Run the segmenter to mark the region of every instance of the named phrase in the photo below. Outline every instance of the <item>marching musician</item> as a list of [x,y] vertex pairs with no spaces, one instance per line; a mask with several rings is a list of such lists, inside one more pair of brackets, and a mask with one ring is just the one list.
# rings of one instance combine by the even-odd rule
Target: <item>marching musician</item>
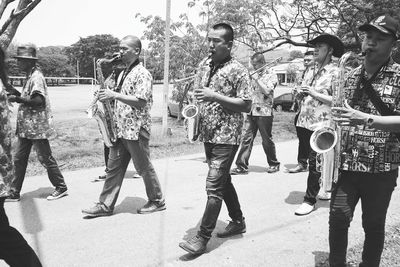
[[201,254],[205,252],[207,244],[216,225],[223,201],[226,205],[230,216],[232,220],[224,230],[216,235],[221,238],[244,233],[246,229],[245,222],[235,189],[231,181],[230,168],[240,143],[243,123],[243,112],[249,112],[251,107],[250,78],[248,70],[231,56],[234,34],[231,25],[220,23],[213,26],[208,35],[208,43],[211,56],[210,60],[203,61],[196,75],[194,85],[194,95],[200,103],[200,141],[204,142],[205,153],[209,169],[206,181],[207,200],[205,210],[197,234],[188,240],[179,244],[181,248],[192,254]]
[[[308,167],[308,160],[309,154],[311,149],[307,129],[303,127],[297,126],[297,122],[300,112],[301,102],[303,99],[304,95],[297,91],[296,87],[293,93],[294,97],[294,102],[291,110],[297,111],[294,119],[294,123],[296,130],[296,134],[299,141],[298,148],[298,154],[297,158],[298,164],[293,168],[288,169],[288,173],[294,173],[303,172],[307,171]],[[304,54],[303,63],[305,68],[301,75],[298,79],[300,84],[303,80],[305,75],[311,67],[312,69],[314,65],[314,52],[309,50]]]
[[149,144],[151,121],[150,110],[153,102],[152,91],[152,77],[150,73],[139,61],[139,57],[142,45],[140,40],[135,36],[126,36],[120,42],[121,61],[126,64],[127,68],[119,75],[117,83],[121,88],[120,93],[106,88],[98,94],[101,101],[108,100],[116,100],[115,114],[117,129],[117,140],[114,146],[110,147],[107,176],[97,204],[93,207],[87,209],[83,209],[82,213],[88,217],[95,217],[112,215],[128,164],[132,158],[136,170],[143,178],[148,199],[147,203],[136,211],[139,213],[144,214],[165,210],[166,206],[158,177],[152,164],[150,159]]
[[53,124],[47,87],[45,79],[40,69],[37,65],[36,48],[29,45],[27,46],[21,46],[17,48],[17,53],[16,57],[19,69],[26,73],[26,81],[21,94],[17,91],[9,96],[9,101],[19,103],[19,107],[17,117],[17,125],[16,134],[18,138],[14,156],[15,176],[11,184],[11,191],[9,196],[6,201],[20,201],[20,193],[25,176],[28,161],[32,146],[34,146],[37,152],[38,159],[43,166],[47,169],[48,177],[55,189],[47,198],[47,200],[54,200],[68,195],[67,187],[58,165],[52,154],[48,138],[54,134]]
[[[274,90],[278,82],[277,74],[269,73],[267,67],[259,73],[255,73],[252,77],[252,83],[253,89],[252,94],[253,95],[251,112],[247,114],[245,124],[245,131],[236,160],[236,167],[230,173],[234,175],[241,174],[248,174],[249,160],[253,145],[253,143],[258,131],[260,132],[262,139],[262,145],[268,162],[267,173],[274,173],[279,171],[280,163],[277,159],[276,154],[275,144],[272,138],[273,110],[273,104]],[[256,53],[251,58],[251,63],[255,70],[262,68],[266,64],[264,56],[260,53]]]
[[9,266],[24,266],[37,267],[42,266],[39,259],[36,254],[26,241],[19,231],[11,226],[4,208],[4,202],[6,198],[10,193],[9,188],[9,183],[13,180],[14,172],[14,167],[12,161],[11,145],[12,141],[12,132],[10,120],[10,114],[9,103],[7,98],[7,94],[19,94],[8,82],[8,78],[5,69],[5,55],[2,49],[0,47],[0,132],[0,238],[0,259],[4,260]]
[[346,257],[348,234],[348,229],[352,220],[357,203],[361,199],[362,220],[365,236],[361,266],[379,266],[382,251],[384,244],[386,215],[392,193],[396,185],[400,152],[399,153],[400,111],[400,64],[395,63],[391,57],[392,50],[399,38],[399,21],[387,15],[382,15],[359,27],[359,30],[366,33],[362,43],[362,49],[366,54],[362,65],[351,72],[346,81],[344,89],[345,97],[348,101],[343,108],[337,107],[332,109],[335,121],[342,125],[341,142],[341,158],[338,181],[332,193],[329,222],[330,266],[346,266]]
[[[337,57],[341,57],[344,51],[344,46],[340,39],[333,35],[327,34],[322,34],[317,37],[307,42],[314,47],[314,59],[316,66],[308,70],[302,83],[301,89],[302,93],[307,94],[301,104],[300,110],[296,126],[304,128],[304,139],[309,141],[313,132],[317,125],[324,123],[330,124],[331,118],[331,112],[332,90],[333,82],[338,74],[338,67],[332,61],[332,56]],[[322,173],[316,170],[316,161],[317,153],[311,149],[308,157],[309,163],[309,172],[307,180],[307,187],[303,202],[299,208],[295,211],[295,215],[306,215],[312,212],[315,206],[316,200],[320,187],[319,181]]]

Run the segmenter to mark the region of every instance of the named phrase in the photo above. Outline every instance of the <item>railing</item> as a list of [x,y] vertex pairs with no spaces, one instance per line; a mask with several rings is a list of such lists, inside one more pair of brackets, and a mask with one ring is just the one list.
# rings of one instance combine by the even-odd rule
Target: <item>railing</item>
[[[72,84],[89,84],[93,85],[97,83],[97,82],[94,78],[90,78],[80,77],[79,78],[75,77],[45,77],[45,78],[47,85],[54,86],[54,85],[59,86],[57,85]],[[20,76],[9,76],[10,82],[13,85],[18,86],[22,86],[24,82],[25,78],[26,77]]]

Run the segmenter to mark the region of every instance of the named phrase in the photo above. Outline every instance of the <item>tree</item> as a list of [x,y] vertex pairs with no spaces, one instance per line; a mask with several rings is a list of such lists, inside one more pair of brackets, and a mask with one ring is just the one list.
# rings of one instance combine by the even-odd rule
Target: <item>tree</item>
[[64,47],[52,46],[47,47],[41,47],[38,51],[38,62],[43,72],[46,77],[70,77],[74,76],[75,72],[74,66],[70,65],[68,57],[64,52]]
[[119,43],[119,39],[109,34],[101,34],[99,35],[89,36],[85,38],[80,38],[80,40],[69,47],[65,47],[65,53],[69,59],[69,63],[73,65],[77,64],[79,61],[79,77],[94,77],[94,60],[96,59],[105,57],[107,53],[108,54],[118,51]]
[[290,54],[288,60],[290,61],[297,58],[302,58],[304,57],[303,53],[299,50],[294,50],[290,51]]
[[7,18],[3,17],[4,13],[9,5],[17,0],[1,0],[0,5],[0,18],[4,18],[3,23],[0,30],[0,45],[3,49],[7,49],[16,33],[18,27],[22,20],[42,1],[40,0],[19,0],[16,9],[12,9],[12,10]]

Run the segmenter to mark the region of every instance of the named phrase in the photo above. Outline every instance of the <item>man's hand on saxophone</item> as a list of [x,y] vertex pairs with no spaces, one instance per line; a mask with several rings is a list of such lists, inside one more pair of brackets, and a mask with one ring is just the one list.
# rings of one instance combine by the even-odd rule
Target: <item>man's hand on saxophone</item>
[[344,107],[332,107],[332,110],[333,120],[341,126],[345,126],[350,125],[354,126],[357,125],[365,125],[370,117],[371,117],[371,115],[354,109],[347,103],[347,100],[344,100]]
[[108,89],[103,89],[99,91],[99,99],[100,101],[113,100],[116,98],[117,94],[117,92],[115,92],[107,88]]
[[202,102],[208,101],[211,102],[216,100],[216,95],[217,93],[207,87],[202,87],[204,88],[195,89],[194,91],[194,95],[197,101],[201,103]]

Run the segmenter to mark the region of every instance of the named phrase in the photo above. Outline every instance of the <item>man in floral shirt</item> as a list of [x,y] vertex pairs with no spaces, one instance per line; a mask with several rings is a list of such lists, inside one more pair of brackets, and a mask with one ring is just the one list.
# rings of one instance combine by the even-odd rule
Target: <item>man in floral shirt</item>
[[361,199],[362,215],[362,224],[365,234],[365,239],[360,266],[379,266],[385,238],[385,220],[392,193],[396,185],[400,160],[400,148],[399,144],[400,132],[400,65],[394,62],[390,55],[400,37],[399,32],[400,28],[399,21],[387,15],[382,15],[358,28],[365,33],[362,48],[366,55],[362,65],[351,72],[346,81],[344,90],[345,97],[348,101],[343,108],[336,107],[332,109],[336,121],[342,125],[341,142],[341,164],[339,170],[339,177],[332,193],[329,222],[330,266],[346,266],[346,258],[348,231],[357,203]]
[[[337,57],[341,57],[344,51],[344,46],[340,39],[335,36],[328,34],[322,34],[307,42],[314,47],[314,59],[316,66],[308,70],[305,74],[301,89],[302,93],[306,94],[301,104],[300,110],[296,126],[304,128],[304,140],[310,139],[317,124],[323,123],[329,126],[331,118],[332,85],[338,74],[338,67],[332,61],[332,56]],[[296,215],[306,215],[313,212],[320,186],[319,181],[322,173],[316,170],[316,159],[317,153],[311,149],[309,153],[309,170],[306,193],[302,204],[295,212]]]
[[223,201],[226,205],[230,216],[232,220],[223,232],[217,233],[217,237],[226,237],[246,232],[246,226],[235,189],[232,183],[229,171],[241,140],[241,133],[243,125],[243,112],[249,112],[251,107],[250,78],[247,69],[236,60],[231,57],[231,51],[233,43],[233,28],[224,22],[213,26],[208,36],[210,57],[201,63],[194,82],[194,95],[200,106],[200,140],[204,142],[205,152],[209,169],[206,181],[207,201],[205,211],[201,220],[200,229],[196,235],[187,241],[179,244],[180,247],[192,254],[201,254],[205,252],[207,244],[215,227]]
[[98,202],[94,207],[82,210],[82,213],[89,217],[107,216],[112,214],[123,180],[126,170],[131,159],[132,159],[136,170],[143,178],[146,190],[148,201],[144,206],[138,209],[138,213],[142,214],[165,210],[166,207],[158,178],[150,159],[149,145],[151,121],[150,110],[153,102],[152,93],[152,77],[150,73],[139,61],[139,57],[141,50],[141,42],[136,36],[125,36],[120,43],[120,51],[122,56],[121,60],[125,63],[127,67],[119,76],[117,82],[120,90],[115,91],[108,89],[100,92],[99,96],[100,100],[115,100],[115,117],[117,128],[117,140],[115,145],[110,148],[109,160],[107,165],[108,169],[106,180]]
[[4,260],[9,266],[26,266],[39,267],[41,264],[36,254],[23,237],[18,230],[9,225],[9,221],[4,208],[4,202],[9,193],[9,185],[13,178],[14,174],[14,167],[12,163],[11,147],[12,137],[12,133],[10,119],[9,103],[7,98],[7,94],[18,94],[16,90],[11,87],[8,83],[8,78],[5,72],[5,65],[4,61],[5,55],[2,49],[0,47],[0,259]]
[[47,197],[48,200],[55,200],[67,195],[68,193],[64,178],[60,171],[56,161],[53,157],[48,138],[54,134],[50,105],[47,87],[44,76],[36,64],[37,59],[35,46],[22,46],[17,48],[17,55],[18,65],[21,70],[26,73],[26,82],[23,88],[21,95],[11,95],[8,101],[20,103],[17,116],[17,127],[16,131],[18,138],[14,160],[15,168],[15,176],[11,186],[11,193],[7,201],[20,201],[20,193],[25,175],[29,156],[33,145],[36,149],[39,161],[47,170],[49,180],[55,188],[52,194]]
[[[277,159],[275,145],[272,139],[273,109],[273,104],[274,90],[278,82],[277,75],[272,73],[269,73],[267,67],[260,73],[255,73],[252,77],[252,87],[253,89],[252,94],[253,98],[251,111],[246,117],[246,128],[245,132],[236,161],[236,168],[231,171],[231,174],[247,174],[248,172],[249,160],[253,145],[254,140],[259,130],[262,138],[262,145],[267,158],[268,165],[267,170],[268,173],[273,173],[279,171],[280,163]],[[256,53],[251,58],[251,62],[255,70],[259,69],[265,65],[265,59],[262,54]]]

